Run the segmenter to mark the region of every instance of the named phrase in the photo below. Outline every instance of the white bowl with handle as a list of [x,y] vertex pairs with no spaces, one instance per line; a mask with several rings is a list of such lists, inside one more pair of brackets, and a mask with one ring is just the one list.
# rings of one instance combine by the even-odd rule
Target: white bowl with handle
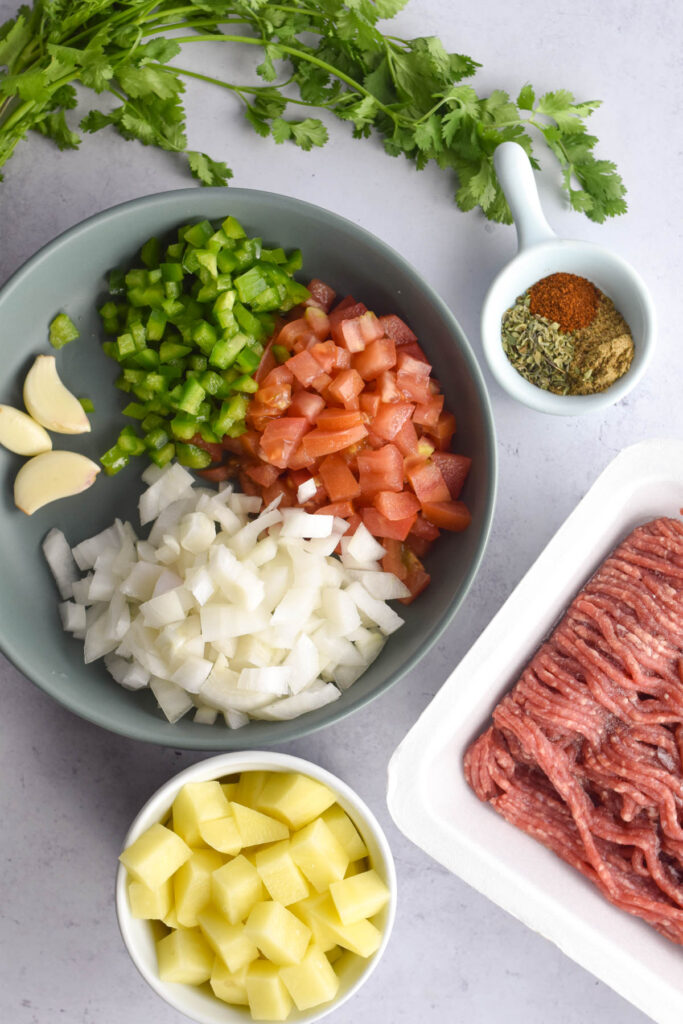
[[[482,307],[481,330],[483,350],[490,369],[499,385],[512,397],[538,412],[568,416],[581,415],[601,410],[619,401],[635,387],[645,373],[653,352],[656,328],[656,313],[650,293],[640,275],[623,259],[608,249],[590,242],[558,238],[548,224],[543,213],[527,154],[517,143],[504,142],[496,150],[494,156],[495,169],[514,218],[518,240],[518,253],[498,274],[489,288]],[[605,391],[589,395],[558,395],[536,386],[524,378],[509,361],[502,346],[501,323],[503,315],[527,289],[540,279],[558,272],[570,273],[589,279],[612,301],[629,325],[634,342],[635,354],[629,370]]]

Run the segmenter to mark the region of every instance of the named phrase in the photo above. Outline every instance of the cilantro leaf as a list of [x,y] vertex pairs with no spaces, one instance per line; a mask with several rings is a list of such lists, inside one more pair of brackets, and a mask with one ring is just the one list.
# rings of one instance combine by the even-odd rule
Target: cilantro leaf
[[218,186],[227,185],[228,180],[234,175],[225,163],[216,161],[204,153],[196,151],[187,151],[188,162],[192,173],[204,186]]

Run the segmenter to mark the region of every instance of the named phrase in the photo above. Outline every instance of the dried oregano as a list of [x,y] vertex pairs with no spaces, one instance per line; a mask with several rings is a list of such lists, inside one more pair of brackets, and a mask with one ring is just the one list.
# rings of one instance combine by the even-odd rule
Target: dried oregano
[[504,313],[502,320],[502,342],[504,350],[511,363],[522,376],[538,387],[559,394],[569,394],[568,372],[573,360],[574,346],[571,336],[561,331],[557,323],[540,316],[534,316],[530,311],[530,298],[527,292],[517,298],[515,304]]

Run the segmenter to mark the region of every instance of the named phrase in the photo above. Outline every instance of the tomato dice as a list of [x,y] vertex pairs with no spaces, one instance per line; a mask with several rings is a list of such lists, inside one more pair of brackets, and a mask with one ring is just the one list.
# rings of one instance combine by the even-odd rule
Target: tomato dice
[[403,520],[390,520],[385,517],[373,507],[366,507],[361,510],[362,521],[370,533],[377,538],[386,538],[404,541],[408,535],[416,517],[415,514]]
[[255,482],[259,484],[263,487],[267,487],[273,484],[280,474],[279,468],[271,464],[259,463],[254,465],[245,467],[244,472]]
[[338,501],[325,505],[321,506],[317,509],[315,514],[324,514],[336,516],[340,518],[347,519],[351,518],[355,513],[352,501],[346,500],[344,501]]
[[336,354],[338,347],[331,341],[319,341],[309,349],[310,353],[318,363],[323,371],[329,374],[336,366]]
[[288,368],[301,385],[305,388],[311,385],[316,386],[324,372],[320,364],[308,350],[304,350],[289,358],[284,365]]
[[384,371],[389,370],[396,364],[396,350],[395,343],[389,338],[379,338],[369,344],[365,350],[356,354],[352,360],[352,365],[366,381],[373,380],[381,375]]
[[332,398],[344,405],[351,402],[359,396],[363,390],[364,386],[364,382],[356,370],[352,369],[343,369],[334,378],[329,386],[328,391]]
[[413,404],[402,402],[382,403],[371,422],[371,431],[380,437],[390,441],[394,439],[413,412],[414,408]]
[[431,502],[442,502],[450,500],[450,493],[440,469],[433,462],[422,462],[407,466],[406,475],[420,503]]
[[313,458],[317,458],[340,451],[346,448],[367,436],[367,430],[363,424],[346,430],[328,431],[316,428],[304,437],[302,444],[305,454]]
[[331,330],[334,341],[340,346],[346,348],[349,352],[358,353],[364,350],[366,343],[361,330],[360,317],[350,317],[337,322],[336,324],[331,322]]
[[454,532],[459,532],[465,529],[471,522],[471,513],[465,504],[461,501],[452,501],[425,502],[422,507],[425,517],[437,527]]
[[277,467],[285,468],[304,434],[312,428],[309,422],[305,417],[281,417],[268,423],[261,436],[260,443],[261,450],[266,461]]
[[455,416],[448,412],[443,412],[440,416],[437,425],[429,428],[428,434],[434,441],[438,450],[445,451],[449,448],[456,430],[456,423]]
[[444,400],[444,395],[434,395],[426,402],[417,405],[413,414],[413,422],[417,425],[425,427],[425,429],[429,429],[438,425],[438,420],[443,408]]
[[304,302],[304,306],[317,306],[327,313],[331,307],[336,295],[333,289],[329,285],[315,278],[308,283],[307,287],[311,297]]
[[362,491],[359,483],[349,468],[345,460],[339,454],[330,454],[320,464],[318,473],[331,502],[357,498]]
[[293,395],[288,411],[292,417],[305,417],[312,425],[320,413],[325,407],[325,401],[320,395],[304,390],[300,390]]
[[449,489],[450,496],[453,501],[458,499],[470,470],[472,461],[469,457],[450,452],[435,451],[431,459],[439,468]]
[[358,453],[357,460],[362,497],[371,497],[381,491],[389,491],[400,492],[403,488],[403,458],[400,452],[393,444],[389,443],[376,450]]
[[396,493],[389,491],[381,491],[374,496],[373,503],[377,510],[387,519],[392,521],[403,520],[417,514],[420,510],[420,503],[415,495],[407,491]]
[[417,342],[417,337],[414,333],[402,319],[394,314],[379,316],[379,322],[385,335],[393,339],[398,347],[413,342]]
[[325,311],[313,306],[311,306],[305,309],[304,319],[312,332],[318,340],[325,340],[329,335],[329,320]]

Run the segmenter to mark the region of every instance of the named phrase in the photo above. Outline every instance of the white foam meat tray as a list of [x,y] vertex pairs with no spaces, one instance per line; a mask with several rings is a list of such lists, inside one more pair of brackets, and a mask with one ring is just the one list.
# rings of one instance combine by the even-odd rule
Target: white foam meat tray
[[467,746],[487,727],[492,711],[586,581],[620,541],[638,524],[662,516],[677,517],[683,507],[683,440],[649,440],[623,450],[600,475],[395,751],[388,769],[388,806],[400,831],[432,857],[532,929],[557,945],[564,953],[607,984],[659,1024],[680,1024],[683,1019],[683,949],[661,936],[652,927],[609,904],[588,880],[536,841],[521,832],[476,798],[465,781],[462,763]]

